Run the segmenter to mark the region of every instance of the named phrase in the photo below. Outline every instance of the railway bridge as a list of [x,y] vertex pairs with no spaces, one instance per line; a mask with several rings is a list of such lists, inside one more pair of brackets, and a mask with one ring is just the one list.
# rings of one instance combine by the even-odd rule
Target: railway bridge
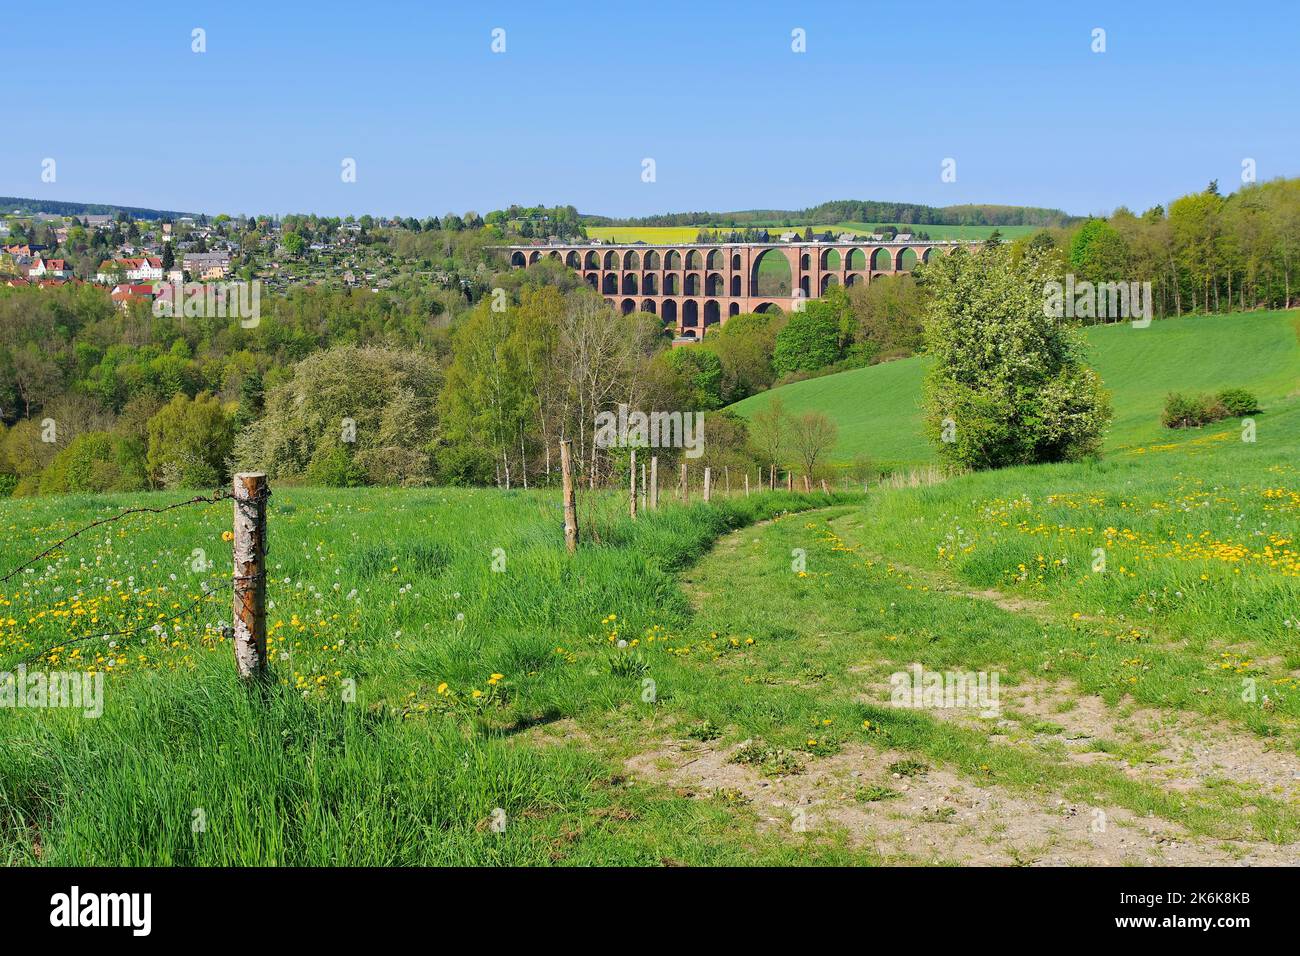
[[849,286],[869,282],[881,276],[910,272],[915,266],[966,244],[958,241],[920,241],[906,237],[889,241],[684,244],[609,243],[597,242],[569,243],[549,242],[505,247],[512,268],[529,268],[548,258],[577,272],[612,305],[626,314],[638,310],[655,314],[681,338],[700,339],[709,327],[739,313],[794,309],[798,301],[819,297],[832,285]]

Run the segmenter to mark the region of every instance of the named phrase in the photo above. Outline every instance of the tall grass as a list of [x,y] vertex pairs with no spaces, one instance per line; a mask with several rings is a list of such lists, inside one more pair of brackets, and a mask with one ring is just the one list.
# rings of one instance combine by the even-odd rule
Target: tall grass
[[[514,739],[531,727],[633,700],[637,685],[600,668],[604,617],[617,607],[629,628],[658,623],[680,628],[690,613],[673,576],[730,529],[831,500],[821,495],[770,493],[660,509],[631,522],[619,494],[586,493],[582,503],[583,547],[571,558],[564,553],[558,493],[472,490],[280,489],[271,500],[269,558],[272,681],[253,690],[239,686],[218,625],[229,616],[228,592],[157,632],[67,646],[45,658],[47,668],[108,669],[103,717],[89,720],[72,711],[0,709],[0,859],[9,863],[96,864],[502,864],[552,862],[557,833],[614,798],[598,785],[610,772],[597,756],[569,748],[521,747]],[[220,532],[230,526],[229,507],[210,506],[141,517],[69,546],[2,596],[7,617],[0,616],[0,670],[70,636],[155,619],[230,566]],[[67,530],[128,503],[126,499],[63,498],[0,505],[0,565],[9,568]],[[498,835],[488,825],[498,808],[517,823]],[[634,861],[637,847],[621,844],[605,862]],[[195,548],[215,566],[194,571]]]

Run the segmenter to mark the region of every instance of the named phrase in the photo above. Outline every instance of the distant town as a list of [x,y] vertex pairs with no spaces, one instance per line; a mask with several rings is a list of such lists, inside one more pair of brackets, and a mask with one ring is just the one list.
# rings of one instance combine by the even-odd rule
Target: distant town
[[[180,282],[215,282],[229,279],[258,280],[271,292],[297,284],[325,284],[376,291],[390,287],[403,271],[398,250],[374,239],[378,233],[480,230],[488,241],[515,238],[542,246],[577,240],[600,246],[606,242],[567,220],[517,208],[483,217],[473,212],[423,220],[364,216],[340,218],[179,215],[173,219],[145,218],[125,212],[80,215],[16,210],[0,217],[0,285],[52,287],[91,282],[107,289],[113,302],[124,308],[135,302],[152,302],[168,285]],[[725,230],[700,230],[698,241],[806,242],[811,241],[910,241],[914,234],[889,227],[868,234],[813,228],[772,230],[748,227]],[[459,278],[431,268],[430,277],[446,287],[469,286]]]
[[0,285],[50,287],[90,282],[107,288],[113,301],[122,306],[153,299],[164,285],[179,282],[214,282],[233,278],[258,279],[271,290],[299,283],[332,282],[347,287],[368,287],[375,291],[392,283],[381,256],[367,256],[358,240],[371,230],[402,226],[398,221],[312,219],[306,229],[271,217],[181,216],[171,221],[134,217],[126,213],[69,215],[17,210],[0,219]]

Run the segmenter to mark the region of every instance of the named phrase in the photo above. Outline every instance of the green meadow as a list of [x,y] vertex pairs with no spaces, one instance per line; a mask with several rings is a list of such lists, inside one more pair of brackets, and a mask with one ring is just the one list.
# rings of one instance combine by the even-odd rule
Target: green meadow
[[[1116,422],[1102,461],[965,475],[929,486],[840,495],[768,493],[665,505],[633,522],[618,491],[580,495],[581,548],[566,555],[556,490],[273,488],[268,563],[269,681],[241,687],[222,625],[229,621],[230,503],[198,504],[99,525],[0,586],[0,667],[104,673],[103,716],[66,709],[0,708],[0,859],[11,865],[258,864],[665,865],[1155,863],[1291,863],[1300,834],[1300,547],[1300,400],[1294,316],[1264,313],[1092,329],[1093,358],[1114,394]],[[783,387],[788,407],[827,407],[841,420],[841,453],[921,463],[929,457],[914,430],[921,363],[910,359]],[[158,508],[186,494],[16,499],[0,502],[0,574],[80,527],[142,503]],[[1165,391],[1251,387],[1264,405],[1251,443],[1236,422],[1171,434],[1156,420]],[[991,715],[890,699],[894,678],[911,668],[999,674],[1003,701]]]
[[[1090,347],[1089,360],[1111,392],[1115,413],[1106,448],[1117,450],[1168,439],[1159,419],[1165,398],[1171,392],[1209,392],[1230,387],[1249,387],[1266,404],[1294,396],[1300,387],[1300,319],[1295,312],[1276,311],[1159,320],[1142,329],[1126,323],[1091,327],[1085,333]],[[921,386],[926,364],[920,356],[794,383],[755,395],[732,407],[743,416],[751,415],[778,395],[788,411],[822,410],[837,421],[840,437],[833,456],[843,463],[862,455],[885,467],[933,462],[937,457],[922,435]]]
[[905,224],[889,223],[840,222],[828,227],[834,232],[850,232],[871,234],[883,226],[892,225],[905,231],[909,228],[926,233],[934,240],[952,240],[975,241],[989,239],[996,231],[1004,241],[1009,241],[1038,232],[1041,227],[1033,226],[1013,225],[999,226],[932,224],[909,227]]
[[[589,238],[621,243],[643,242],[650,243],[687,243],[695,240],[702,228],[716,233],[730,231],[730,227],[715,226],[632,226],[586,227]],[[926,225],[914,227],[926,233],[934,240],[966,240],[973,241],[987,239],[996,231],[1007,241],[1037,232],[1038,227],[1026,226],[1007,226]],[[908,227],[899,224],[843,222],[826,225],[801,224],[785,226],[777,222],[752,223],[752,228],[764,228],[776,233],[796,231],[802,234],[805,228],[812,228],[815,234],[829,230],[836,234],[846,232],[870,235],[883,226],[890,225],[904,229]]]

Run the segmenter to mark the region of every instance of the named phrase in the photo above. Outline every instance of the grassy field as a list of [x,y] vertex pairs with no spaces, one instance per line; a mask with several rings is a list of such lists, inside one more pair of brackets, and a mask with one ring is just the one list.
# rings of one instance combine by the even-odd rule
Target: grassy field
[[[999,232],[1003,240],[1008,241],[1037,232],[1041,227],[1012,225],[998,227],[970,225],[921,225],[913,227],[919,232],[925,232],[934,240],[981,240],[989,238],[995,231]],[[892,225],[904,229],[908,228],[897,223],[890,224],[850,222],[841,222],[828,227],[835,232],[853,232],[871,234],[883,225]]]
[[699,233],[700,227],[688,226],[684,227],[587,227],[587,233],[589,238],[613,242],[629,243],[641,241],[648,243],[687,243],[694,242]]
[[[1092,327],[1085,332],[1091,347],[1090,360],[1111,392],[1116,415],[1106,443],[1111,451],[1166,440],[1168,433],[1158,422],[1166,395],[1173,391],[1211,391],[1234,386],[1250,387],[1267,406],[1295,393],[1300,386],[1300,319],[1295,312],[1262,312],[1162,320],[1140,329],[1127,324]],[[834,457],[843,463],[864,455],[885,466],[933,462],[935,453],[921,434],[921,388],[925,360],[912,358],[795,383],[748,398],[733,407],[744,416],[753,413],[779,394],[788,411],[823,410],[837,421],[841,433]]]
[[[88,532],[0,589],[0,672],[28,667],[105,673],[104,712],[94,720],[72,710],[0,708],[0,860],[10,864],[674,864],[941,863],[1026,864],[1293,863],[1300,832],[1300,477],[1300,410],[1289,316],[1260,315],[1097,330],[1098,355],[1108,355],[1121,435],[1102,462],[1012,469],[847,497],[774,493],[667,507],[632,523],[618,494],[583,494],[584,546],[566,557],[554,491],[276,489],[270,505],[269,612],[272,682],[252,691],[238,686],[220,624],[231,615],[228,588],[205,597],[201,584],[229,581],[228,502],[131,516]],[[137,504],[163,505],[184,494],[0,501],[0,572],[82,525]],[[1254,444],[1241,441],[1237,423],[1161,436],[1146,420],[1173,379],[1191,388],[1243,383],[1265,398]],[[993,711],[893,699],[895,678],[918,666],[930,674],[996,673],[1002,692]],[[1151,334],[1145,360],[1118,337]]]
[[[684,639],[688,608],[672,574],[730,528],[811,503],[776,493],[715,507],[670,508],[634,526],[622,516],[622,500],[596,495],[581,503],[590,545],[573,561],[564,557],[557,497],[545,492],[278,490],[272,504],[269,603],[270,654],[276,680],[261,694],[247,694],[233,681],[231,652],[218,627],[231,616],[228,590],[203,601],[201,581],[228,578],[230,507],[214,504],[131,518],[77,541],[0,593],[0,671],[19,665],[106,672],[104,714],[90,721],[76,711],[0,709],[0,861],[71,864],[656,862],[656,853],[694,861],[744,862],[743,846],[699,845],[676,825],[711,808],[675,808],[619,781],[599,753],[522,745],[528,729],[564,718],[642,706],[640,672],[613,656],[606,617],[617,612],[620,630],[662,660]],[[141,502],[137,499],[71,498],[0,503],[0,561],[6,569],[79,525]],[[484,828],[499,807],[514,821],[502,836]],[[595,832],[570,849],[565,833],[596,823]],[[771,844],[773,860],[793,861],[792,849]],[[158,494],[145,501],[156,506],[182,496]],[[198,610],[171,622],[196,599]],[[500,553],[507,570],[490,569]]]
[[[587,227],[588,236],[611,242],[682,243],[694,242],[701,228],[730,231],[729,227],[714,227],[687,226],[683,227]],[[934,240],[956,239],[963,240],[980,240],[988,238],[996,227],[1005,241],[1036,232],[1038,227],[1022,226],[993,227],[950,225],[928,225],[915,228],[926,233]],[[883,225],[900,225],[843,222],[830,225],[811,225],[815,234],[829,229],[835,233],[852,232],[870,235]],[[754,228],[766,228],[771,232],[779,233],[791,231],[803,232],[807,225],[783,226],[778,223],[755,224]]]
[[[839,836],[875,851],[938,862],[1011,864],[1294,863],[1300,825],[1300,549],[1297,545],[1300,403],[1292,398],[1259,417],[1268,437],[1245,444],[1234,423],[1094,464],[1023,468],[967,476],[930,487],[876,491],[865,507],[835,508],[731,536],[691,579],[702,620],[719,633],[754,633],[764,638],[732,678],[766,685],[769,722],[744,712],[719,693],[695,717],[731,731],[715,743],[667,748],[657,777],[680,788],[704,788],[724,780],[768,817],[802,814],[813,844]],[[991,714],[940,706],[894,707],[892,678],[918,664],[931,674],[991,672],[1001,676],[1001,705]],[[736,755],[753,758],[757,774],[720,774]],[[806,554],[804,573],[791,575],[790,554]]]

